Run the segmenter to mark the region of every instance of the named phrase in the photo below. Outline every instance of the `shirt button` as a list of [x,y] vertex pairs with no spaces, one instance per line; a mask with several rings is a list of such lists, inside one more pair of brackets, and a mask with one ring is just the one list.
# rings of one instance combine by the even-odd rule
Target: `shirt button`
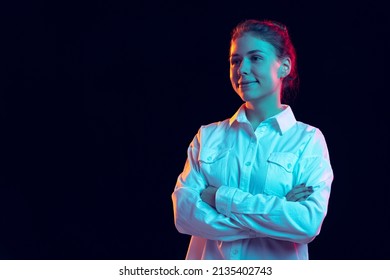
[[288,163],[287,167],[289,168],[287,169],[291,169],[292,165],[291,163]]
[[206,158],[208,159],[206,160],[211,161],[212,159],[212,157],[210,156]]
[[234,248],[233,253],[235,256],[238,252],[238,250],[236,249],[235,250]]
[[245,164],[246,166],[250,166],[251,164],[251,162],[246,162]]

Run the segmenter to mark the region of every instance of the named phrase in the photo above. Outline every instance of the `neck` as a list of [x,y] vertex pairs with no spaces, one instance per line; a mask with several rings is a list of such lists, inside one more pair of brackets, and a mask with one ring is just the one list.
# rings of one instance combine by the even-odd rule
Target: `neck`
[[260,123],[265,120],[281,112],[283,108],[279,98],[275,95],[272,95],[267,98],[262,100],[246,101],[245,105],[246,111],[246,115],[254,130],[255,130]]

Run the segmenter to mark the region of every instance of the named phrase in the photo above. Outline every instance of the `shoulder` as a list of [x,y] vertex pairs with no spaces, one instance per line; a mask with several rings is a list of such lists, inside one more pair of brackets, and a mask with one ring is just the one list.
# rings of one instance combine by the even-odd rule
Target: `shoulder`
[[223,142],[227,133],[228,133],[230,127],[229,120],[230,119],[226,119],[224,120],[215,122],[200,126],[200,127],[194,139],[194,140],[197,144],[201,146],[206,145],[217,145],[217,146]]
[[198,135],[199,133],[199,135],[203,140],[211,138],[219,138],[225,134],[229,129],[230,128],[229,119],[224,119],[226,120],[211,123],[206,125],[202,125],[199,129]]
[[202,133],[208,135],[206,134],[211,134],[217,132],[222,132],[226,130],[230,127],[229,120],[230,119],[224,119],[226,120],[210,123],[211,124],[202,125],[199,130]]
[[301,121],[296,121],[296,124],[292,127],[291,131],[293,134],[297,134],[305,135],[310,138],[316,138],[321,139],[319,138],[324,138],[324,136],[322,132],[319,128]]

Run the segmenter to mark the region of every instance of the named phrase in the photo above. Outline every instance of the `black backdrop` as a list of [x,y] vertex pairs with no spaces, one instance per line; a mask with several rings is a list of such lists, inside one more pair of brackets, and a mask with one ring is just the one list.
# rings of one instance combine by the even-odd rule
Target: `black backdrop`
[[67,1],[13,1],[1,7],[2,38],[0,100],[1,124],[0,259],[184,259],[189,237],[178,233],[174,227],[171,194],[177,178],[184,165],[187,147],[200,125],[230,117],[242,103],[231,88],[228,76],[228,56],[230,31],[240,21],[247,18],[272,19],[284,22],[289,28],[298,53],[298,64],[301,80],[300,92],[291,105],[298,119],[320,128],[326,137],[335,174],[329,210],[321,233],[310,245],[311,259],[389,259],[389,130],[387,105],[389,65],[389,24],[385,5],[376,1],[355,2],[348,4],[312,1],[239,1],[235,3],[212,4],[196,1],[132,3],[95,1],[74,3]]

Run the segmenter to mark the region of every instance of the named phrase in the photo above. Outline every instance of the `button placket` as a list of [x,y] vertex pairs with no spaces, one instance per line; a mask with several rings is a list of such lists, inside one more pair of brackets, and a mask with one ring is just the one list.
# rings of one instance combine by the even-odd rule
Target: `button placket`
[[250,175],[252,168],[252,164],[254,157],[254,152],[256,148],[257,144],[257,141],[250,141],[249,146],[244,158],[243,159],[243,163],[242,174],[240,180],[240,189],[245,190],[249,189],[249,181]]
[[258,138],[262,137],[265,133],[267,129],[268,128],[264,125],[263,125],[259,127],[258,127],[255,132],[255,133]]

